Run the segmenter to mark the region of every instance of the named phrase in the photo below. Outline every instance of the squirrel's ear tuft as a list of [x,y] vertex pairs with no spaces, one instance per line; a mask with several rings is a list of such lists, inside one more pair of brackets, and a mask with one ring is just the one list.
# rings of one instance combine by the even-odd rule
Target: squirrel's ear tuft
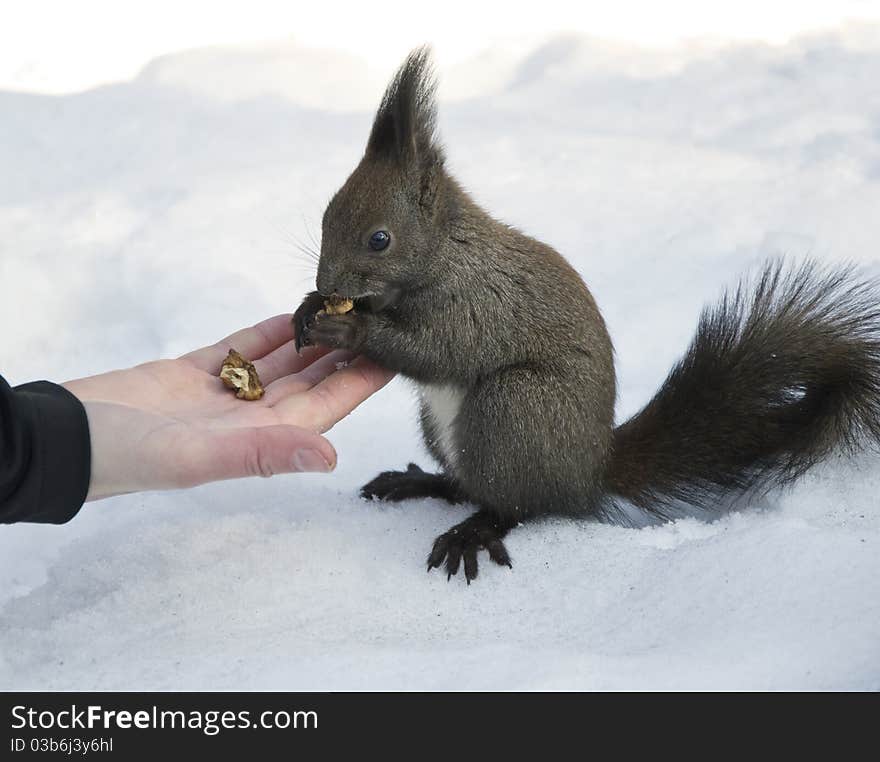
[[436,83],[430,59],[430,48],[422,47],[411,52],[388,86],[376,114],[366,150],[367,155],[378,158],[392,158],[406,166],[420,165],[425,168],[436,168],[443,163],[443,154],[436,137],[436,114],[435,97]]

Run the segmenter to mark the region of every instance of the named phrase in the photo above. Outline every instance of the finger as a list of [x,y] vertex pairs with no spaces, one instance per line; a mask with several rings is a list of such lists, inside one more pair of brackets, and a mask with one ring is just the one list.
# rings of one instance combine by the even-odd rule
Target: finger
[[289,341],[260,359],[253,361],[260,379],[264,387],[265,387],[277,380],[300,372],[308,368],[317,360],[327,354],[330,350],[329,348],[316,346],[304,348],[301,356],[297,351],[293,341]]
[[[285,314],[275,316],[248,328],[235,332],[215,344],[184,354],[180,359],[188,360],[198,368],[214,375],[218,373],[223,361],[231,348],[236,350],[247,360],[252,362],[263,357],[293,339],[292,315]],[[313,358],[304,357],[301,367],[305,367]]]
[[253,476],[269,477],[276,474],[311,471],[324,472],[332,470],[336,463],[336,453],[330,442],[314,432],[286,424],[260,427],[211,429],[199,432],[182,444],[173,486],[192,486],[214,481]]
[[322,356],[307,367],[292,375],[281,378],[267,386],[264,398],[265,403],[272,406],[293,394],[304,392],[323,380],[331,374],[343,368],[354,357],[354,353],[346,350],[340,350],[332,351],[321,348]]
[[315,431],[324,432],[347,415],[362,402],[389,382],[395,374],[362,357],[358,357],[354,362],[329,376],[308,390],[288,397],[275,405],[274,409],[286,423],[305,427]]

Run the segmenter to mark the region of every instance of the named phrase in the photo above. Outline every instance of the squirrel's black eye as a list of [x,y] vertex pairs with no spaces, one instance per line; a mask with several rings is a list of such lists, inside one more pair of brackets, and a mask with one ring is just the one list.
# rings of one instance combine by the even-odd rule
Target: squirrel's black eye
[[390,242],[390,237],[389,233],[383,230],[373,232],[369,240],[369,247],[374,251],[380,251],[386,249]]

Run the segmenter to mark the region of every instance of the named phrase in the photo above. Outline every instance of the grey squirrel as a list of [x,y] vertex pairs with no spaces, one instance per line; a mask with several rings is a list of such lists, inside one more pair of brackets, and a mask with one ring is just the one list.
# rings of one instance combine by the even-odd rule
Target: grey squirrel
[[[363,159],[325,209],[315,293],[308,294],[293,318],[297,347],[313,344],[353,350],[413,380],[420,391],[422,436],[442,471],[427,474],[412,463],[405,471],[385,471],[363,488],[363,497],[394,501],[429,496],[477,505],[475,514],[437,538],[427,558],[428,571],[445,563],[448,579],[463,566],[468,583],[477,576],[479,549],[500,565],[512,565],[502,539],[513,525],[550,514],[615,517],[623,500],[660,519],[670,518],[681,503],[710,510],[728,498],[792,481],[832,451],[851,451],[880,441],[880,302],[874,282],[859,279],[848,269],[770,262],[751,285],[746,281],[702,314],[693,342],[647,407],[620,426],[614,427],[615,377],[611,342],[598,307],[580,276],[554,249],[495,219],[478,206],[444,167],[444,153],[435,133],[435,84],[427,49],[413,51],[390,82],[377,111]],[[354,299],[354,309],[346,314],[323,314],[324,300],[331,295]]]

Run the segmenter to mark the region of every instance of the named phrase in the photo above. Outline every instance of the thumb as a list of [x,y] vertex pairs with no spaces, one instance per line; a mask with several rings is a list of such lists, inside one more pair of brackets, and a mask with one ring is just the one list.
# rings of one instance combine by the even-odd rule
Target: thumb
[[196,441],[188,443],[188,456],[181,460],[186,463],[184,472],[179,474],[180,486],[191,486],[213,481],[253,476],[269,477],[276,474],[299,472],[329,472],[336,466],[336,453],[330,442],[320,435],[303,428],[287,425],[274,425],[259,427],[216,429],[201,433]]

